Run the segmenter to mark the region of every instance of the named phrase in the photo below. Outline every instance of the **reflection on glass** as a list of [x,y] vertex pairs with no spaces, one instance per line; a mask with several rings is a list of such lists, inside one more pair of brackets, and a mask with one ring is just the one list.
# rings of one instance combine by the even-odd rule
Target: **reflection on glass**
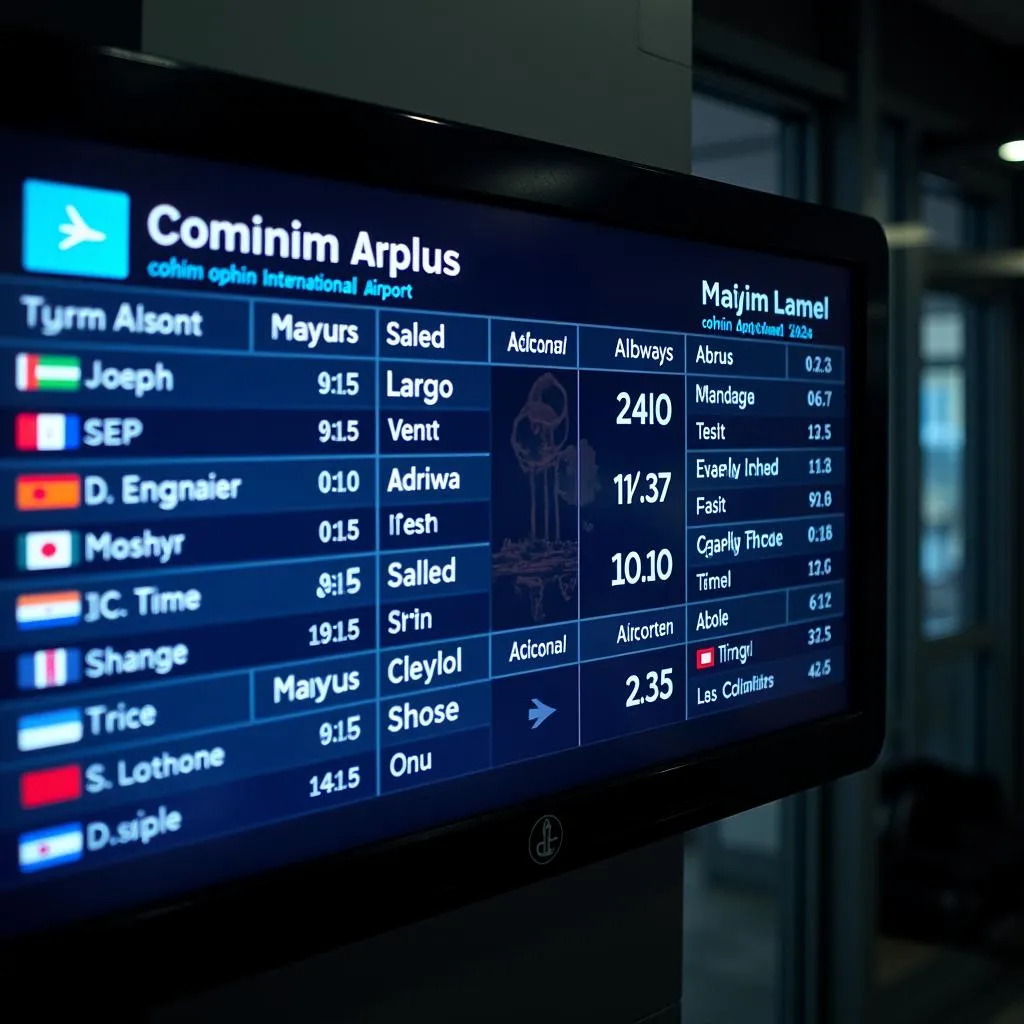
[[[740,1022],[744,1024],[777,1024],[779,1017],[776,980],[782,939],[777,893],[770,885],[757,884],[758,862],[749,847],[724,842],[711,825],[687,835],[684,878],[683,993],[683,1019],[688,1022]],[[733,820],[751,819],[748,831],[762,822],[757,809],[738,816]],[[777,834],[770,860],[764,859],[764,864],[778,865],[779,854]]]
[[946,297],[929,297],[925,300],[921,329],[922,365],[919,388],[919,434],[921,479],[919,568],[922,586],[922,628],[925,636],[934,637],[955,632],[963,627],[965,616],[965,485],[964,457],[966,434],[965,368],[962,360],[965,347],[966,313],[960,300]]
[[976,747],[976,739],[978,726],[980,673],[974,654],[930,664],[927,670],[927,685],[922,688],[922,699],[919,746],[921,756],[970,771],[979,768]]
[[970,245],[969,204],[954,184],[934,175],[924,174],[921,180],[921,212],[923,221],[932,231],[932,240],[935,245],[947,248],[962,248]]
[[924,297],[920,349],[922,360],[927,363],[946,361],[962,361],[966,353],[966,313],[962,299],[956,296],[940,294],[929,294]]
[[693,100],[692,113],[693,122],[691,168],[694,175],[748,188],[778,194],[782,189],[782,123],[777,117],[711,97],[696,95]]
[[[795,951],[781,949],[781,921],[778,892],[782,855],[781,804],[770,804],[693,832],[687,838],[684,911],[684,1018],[688,1021],[741,1021],[745,1024],[774,1024],[780,1018],[778,972],[779,957],[795,955]],[[761,191],[782,192],[782,122],[774,116],[706,96],[695,95],[693,105],[692,169],[695,175]]]

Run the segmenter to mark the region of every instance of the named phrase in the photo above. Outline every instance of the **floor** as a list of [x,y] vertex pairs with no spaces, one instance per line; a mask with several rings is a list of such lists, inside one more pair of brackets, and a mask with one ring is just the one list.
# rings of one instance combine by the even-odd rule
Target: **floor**
[[1005,1007],[989,1020],[988,1024],[1024,1024],[1024,997]]
[[[710,883],[699,842],[687,842],[683,918],[684,925],[683,1024],[780,1024],[777,987],[780,957],[778,910],[773,894],[755,889]],[[887,1024],[1024,1024],[1024,972],[1001,972],[998,984],[986,985],[977,997],[958,1001],[923,1021],[913,1013],[901,1014],[898,1007],[904,1000],[888,1000]],[[916,987],[923,976],[945,969],[952,959],[968,967],[980,964],[987,970],[990,965],[978,956],[953,954],[919,943],[883,938],[876,945],[875,979],[885,1005],[885,995]]]
[[755,891],[709,885],[699,843],[691,842],[687,846],[684,886],[684,919],[683,1024],[778,1024],[775,997],[778,972],[778,918],[775,897]]

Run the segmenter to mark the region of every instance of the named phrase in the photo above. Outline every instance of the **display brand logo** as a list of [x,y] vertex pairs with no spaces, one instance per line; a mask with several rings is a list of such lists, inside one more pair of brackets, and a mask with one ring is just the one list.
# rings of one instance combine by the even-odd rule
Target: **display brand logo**
[[127,193],[39,179],[25,179],[23,187],[23,234],[22,261],[24,269],[31,272],[124,280],[129,274],[129,225],[130,199]]
[[561,823],[557,817],[549,814],[542,817],[535,822],[530,833],[528,846],[530,858],[539,865],[545,865],[553,860],[560,851],[564,840],[564,831]]

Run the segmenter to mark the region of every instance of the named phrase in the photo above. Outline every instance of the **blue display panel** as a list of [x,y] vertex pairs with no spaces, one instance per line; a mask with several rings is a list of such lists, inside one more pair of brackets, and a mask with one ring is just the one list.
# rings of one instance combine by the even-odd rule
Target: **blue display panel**
[[[10,897],[121,863],[126,885],[88,910],[159,897],[254,866],[218,852],[218,872],[205,874],[195,852],[230,835],[251,846],[275,822],[306,823],[261,859],[262,867],[408,831],[841,710],[845,703],[846,354],[850,339],[850,279],[842,269],[500,208],[12,134],[1,139],[0,385],[5,397],[0,452],[0,884]],[[315,836],[308,819],[337,810],[329,831]]]

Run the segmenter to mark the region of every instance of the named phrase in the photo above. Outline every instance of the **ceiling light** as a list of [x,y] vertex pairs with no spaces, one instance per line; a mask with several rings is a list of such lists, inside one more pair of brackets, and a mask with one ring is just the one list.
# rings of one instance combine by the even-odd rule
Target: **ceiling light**
[[1003,143],[999,148],[998,153],[1001,159],[1008,162],[1024,162],[1024,138]]

